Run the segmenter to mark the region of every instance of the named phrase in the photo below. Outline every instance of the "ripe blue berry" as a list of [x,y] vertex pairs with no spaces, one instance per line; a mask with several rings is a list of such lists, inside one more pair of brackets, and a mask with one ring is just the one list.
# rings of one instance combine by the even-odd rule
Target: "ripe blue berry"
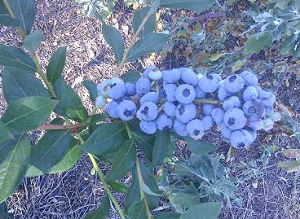
[[156,118],[158,114],[158,108],[156,104],[152,102],[146,102],[142,104],[137,112],[137,116],[140,120],[144,120],[149,121],[156,119]]
[[241,106],[241,102],[239,98],[236,96],[232,96],[228,98],[223,102],[223,106],[224,110],[227,110],[231,108],[239,108]]
[[156,121],[157,128],[162,131],[169,131],[171,128],[173,123],[171,118],[164,114],[163,114],[159,116]]
[[136,93],[140,96],[142,96],[147,93],[150,92],[151,86],[150,80],[147,78],[142,77],[142,78],[139,79],[136,83]]
[[192,139],[197,140],[201,139],[204,134],[204,125],[202,121],[198,119],[195,119],[191,121],[187,124],[187,130],[191,138],[194,138]]
[[224,86],[221,86],[218,91],[218,99],[222,101],[223,101],[228,97],[232,95],[232,94],[227,91]]
[[119,104],[118,109],[118,114],[121,120],[126,121],[128,121],[134,118],[136,114],[136,104],[132,101],[128,100],[124,100]]
[[240,91],[244,88],[245,83],[243,79],[243,78],[238,75],[232,75],[230,76],[229,76],[225,79],[224,86],[227,91],[231,93],[236,93]]
[[225,124],[232,130],[236,130],[241,129],[245,126],[247,120],[245,116],[243,111],[241,109],[237,108],[230,108],[225,112],[224,119]]
[[150,66],[146,68],[142,75],[142,77],[149,78],[149,73],[152,71],[157,69],[157,67],[155,66]]
[[176,106],[174,103],[170,102],[166,101],[168,102],[165,102],[163,105],[163,109],[166,115],[170,117],[171,117],[175,116]]
[[146,121],[142,120],[139,125],[142,131],[147,134],[154,134],[157,130],[156,123],[152,121]]
[[196,86],[198,83],[198,79],[199,81],[197,74],[192,70],[188,68],[179,68],[179,69],[181,73],[181,79],[184,83],[189,84],[193,86]]
[[180,80],[181,72],[177,69],[173,69],[171,70],[167,70],[163,72],[163,79],[165,83],[175,83]]
[[269,107],[273,107],[274,103],[276,102],[276,98],[274,94],[272,92],[264,91],[262,90],[260,93],[260,99],[265,106]]
[[177,88],[178,87],[174,84],[165,84],[163,87],[163,92],[166,97],[167,101],[173,102],[176,101],[175,95]]
[[198,84],[201,89],[202,90],[207,93],[211,93],[216,91],[218,88],[218,80],[211,74],[208,74],[204,75],[201,79],[200,77],[199,82]]
[[217,107],[216,106],[211,104],[203,104],[202,109],[203,114],[207,116],[211,115],[213,109]]
[[188,136],[187,125],[188,124],[182,123],[176,119],[175,118],[173,128],[174,130],[178,135],[183,137]]
[[148,92],[150,93],[146,93],[140,100],[141,105],[142,104],[146,102],[149,102],[158,103],[159,99],[159,94],[155,92]]
[[201,90],[201,89],[198,85],[194,87],[196,95],[196,98],[201,99],[205,97],[206,93],[205,92]]
[[248,86],[244,91],[243,93],[243,97],[244,101],[248,101],[250,100],[257,99],[259,95],[258,91],[257,91],[256,87],[252,86]]
[[176,100],[181,103],[186,104],[190,103],[194,101],[196,95],[195,90],[191,85],[187,84],[182,84],[176,89],[175,96]]
[[260,120],[252,121],[248,121],[247,126],[252,129],[256,131],[263,129],[264,124],[262,119],[258,119]]
[[265,114],[265,108],[261,101],[257,100],[252,100],[254,101],[246,101],[244,105],[243,106],[243,110],[245,114],[249,121],[255,121],[261,119]]
[[197,113],[197,109],[195,104],[191,103],[192,104],[179,104],[176,109],[175,115],[178,120],[183,123],[187,123],[191,120],[194,119]]
[[220,124],[219,127],[220,130],[223,137],[227,139],[230,139],[230,137],[233,131],[227,127],[227,126],[224,122]]
[[109,97],[108,90],[109,90],[109,86],[111,85],[110,81],[112,80],[109,79],[107,80],[106,80],[102,82],[99,84],[97,84],[97,88],[98,94],[99,96],[103,96],[105,98]]
[[134,96],[136,93],[135,84],[131,83],[125,83],[126,91],[126,93],[125,94],[129,96]]
[[250,145],[252,140],[252,136],[248,131],[244,129],[245,130],[238,130],[233,132],[230,137],[230,141],[232,146],[237,149],[242,149],[246,148]]
[[246,85],[249,86],[256,86],[258,84],[258,80],[257,76],[253,73],[249,71],[243,71],[240,75],[244,80]]
[[263,120],[263,129],[266,131],[270,131],[272,128],[273,130],[274,122],[271,118],[267,118]]
[[213,120],[211,116],[205,116],[202,120],[202,121],[204,125],[204,129],[205,131],[210,130],[213,126]]
[[153,70],[149,72],[149,76],[148,76],[151,80],[158,81],[162,78],[162,72],[157,68],[155,69],[153,69]]
[[110,82],[111,84],[108,90],[109,97],[114,100],[122,98],[125,94],[126,92],[126,88],[124,83],[121,79],[117,78],[112,78]]
[[223,109],[219,108],[214,108],[211,113],[212,118],[215,123],[218,124],[222,123],[224,118],[225,111]]
[[96,98],[95,105],[97,109],[101,109],[105,107],[106,103],[106,99],[102,96],[99,96]]
[[114,101],[112,101],[108,103],[106,107],[106,110],[110,117],[111,116],[113,118],[119,118],[118,107],[118,103]]

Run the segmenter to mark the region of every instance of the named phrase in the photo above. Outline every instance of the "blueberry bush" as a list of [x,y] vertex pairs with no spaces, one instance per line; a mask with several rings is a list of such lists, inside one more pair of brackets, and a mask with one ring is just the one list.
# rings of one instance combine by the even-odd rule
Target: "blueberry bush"
[[[23,41],[19,48],[0,44],[0,65],[4,67],[2,73],[2,87],[8,106],[0,121],[0,204],[4,202],[19,186],[23,178],[60,173],[73,167],[83,153],[89,157],[105,191],[106,196],[97,210],[86,216],[86,218],[107,218],[112,207],[122,219],[129,218],[183,218],[212,219],[218,217],[224,203],[228,207],[239,200],[235,195],[236,186],[234,180],[228,177],[226,169],[217,157],[211,154],[217,147],[201,139],[207,131],[211,131],[220,133],[231,149],[247,149],[255,140],[259,131],[270,131],[281,116],[274,108],[276,99],[274,94],[261,86],[254,69],[240,67],[226,77],[213,64],[204,72],[196,67],[197,63],[191,58],[189,66],[163,70],[155,66],[148,66],[143,72],[129,71],[121,75],[122,69],[126,62],[136,60],[147,54],[161,51],[166,46],[172,47],[181,25],[174,31],[155,32],[156,11],[160,8],[191,10],[200,13],[213,7],[219,7],[220,3],[216,1],[194,0],[159,0],[138,2],[144,7],[136,9],[133,20],[133,35],[127,47],[120,32],[114,27],[107,24],[106,19],[117,1],[88,1],[88,10],[101,20],[104,38],[114,51],[116,64],[113,77],[98,84],[92,81],[84,81],[83,84],[89,92],[91,100],[94,104],[94,110],[89,114],[79,96],[65,81],[62,74],[64,69],[67,48],[60,48],[52,55],[45,70],[41,68],[36,52],[44,37],[40,30],[32,30],[36,8],[33,0],[0,0],[0,25],[15,28]],[[281,16],[277,9],[267,14],[253,16],[255,22],[248,31],[257,30],[246,41],[242,59],[272,44],[263,40],[273,37],[278,25],[294,30],[294,18]],[[191,153],[189,159],[179,160],[174,156],[177,141],[184,141]],[[43,135],[33,146],[27,133],[36,130],[44,130]],[[99,160],[113,165],[106,176],[98,165]],[[283,4],[272,0],[272,5],[286,11],[294,2]],[[112,192],[124,193],[126,197],[124,203],[118,203]],[[133,176],[130,185],[121,184],[121,179],[129,173]],[[293,46],[288,49],[295,49],[298,37],[284,36]],[[241,52],[228,55],[235,61]],[[282,38],[285,32],[281,30],[279,38]],[[219,54],[215,60],[227,55]],[[1,205],[1,212],[5,212],[5,206]],[[297,35],[297,31],[290,31],[292,35]],[[159,206],[165,206],[161,212]]]

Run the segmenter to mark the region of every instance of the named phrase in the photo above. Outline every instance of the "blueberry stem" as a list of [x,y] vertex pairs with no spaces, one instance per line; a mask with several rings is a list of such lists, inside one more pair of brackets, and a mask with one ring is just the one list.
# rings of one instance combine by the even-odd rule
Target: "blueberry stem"
[[194,102],[198,104],[203,103],[215,105],[220,105],[222,102],[218,100],[210,99],[195,99]]

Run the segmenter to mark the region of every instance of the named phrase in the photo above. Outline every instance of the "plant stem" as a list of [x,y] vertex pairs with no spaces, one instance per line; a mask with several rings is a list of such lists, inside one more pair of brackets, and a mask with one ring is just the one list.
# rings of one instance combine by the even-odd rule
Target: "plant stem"
[[[136,156],[136,167],[138,176],[140,191],[141,200],[143,200],[146,208],[146,212],[147,216],[148,219],[152,219],[152,217],[146,198],[146,196],[143,190],[143,186],[145,183],[143,178],[141,169],[140,162],[138,158],[138,156]],[[132,134],[130,129],[128,123],[124,123],[127,133],[129,138],[132,139]]]
[[143,29],[146,23],[151,16],[153,14],[148,13],[147,14],[140,25],[130,42],[124,53],[123,57],[120,63],[118,64],[116,69],[114,73],[114,77],[118,76],[120,70],[124,64],[126,62],[129,51],[136,41],[139,35]]
[[[104,173],[102,171],[97,163],[96,159],[95,158],[92,154],[88,153],[88,155],[92,163],[94,168],[98,174],[99,177],[105,191],[110,199],[114,205],[121,218],[122,219],[126,219],[123,211],[117,202],[115,198],[109,188],[107,183],[106,182]],[[85,142],[79,134],[75,135],[77,136],[81,143],[82,144]]]
[[79,123],[75,123],[77,124],[60,125],[56,125],[48,124],[42,125],[35,129],[38,130],[58,130],[73,129],[79,128],[83,126],[85,124]]
[[216,105],[220,105],[222,102],[218,100],[210,99],[195,99],[195,101],[194,102],[198,104],[203,103]]

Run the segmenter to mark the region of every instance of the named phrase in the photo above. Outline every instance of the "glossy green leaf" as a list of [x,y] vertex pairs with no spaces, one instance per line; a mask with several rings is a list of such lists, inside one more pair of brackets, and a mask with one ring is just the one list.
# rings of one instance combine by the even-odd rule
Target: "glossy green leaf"
[[73,119],[77,121],[83,121],[87,118],[88,114],[84,106],[83,105],[81,100],[78,94],[69,86],[66,83],[62,78],[60,78],[55,82],[54,87],[55,91],[59,100],[59,102],[56,107],[54,111],[58,114],[62,116],[66,116],[71,119]]
[[216,150],[216,146],[208,142],[200,140],[196,141],[189,137],[184,138],[184,139],[187,144],[188,149],[193,153],[198,154],[206,154],[212,152]]
[[35,31],[30,34],[31,35],[26,36],[26,37],[23,41],[23,46],[29,51],[33,53],[37,50],[40,44],[43,40],[44,39],[44,35],[42,31],[40,30],[35,30]]
[[174,212],[160,212],[162,213],[157,213],[159,214],[155,215],[154,219],[179,219],[181,215],[181,214]]
[[30,177],[40,176],[46,174],[54,174],[61,173],[70,169],[74,167],[74,166],[78,161],[82,153],[81,147],[79,146],[77,141],[74,139],[73,139],[70,144],[68,151],[60,161],[52,167],[46,172],[44,172],[34,166],[31,165],[30,164],[25,176]]
[[49,95],[47,91],[41,81],[31,74],[15,68],[5,68],[2,75],[2,83],[4,96],[7,102],[9,103],[14,102],[20,99],[25,97],[36,96],[49,97]]
[[34,62],[31,57],[24,52],[24,51],[19,48],[11,46],[7,46],[0,44],[0,65],[7,67],[14,67],[20,69],[24,71],[27,71],[32,73],[36,72],[36,66]]
[[123,143],[121,147],[117,152],[115,156],[113,161],[111,170],[106,177],[108,181],[114,181],[118,180],[128,173],[135,165],[136,155],[136,149],[131,138]]
[[83,82],[82,81],[83,86],[89,91],[91,101],[94,102],[95,102],[96,99],[98,95],[97,89],[97,85],[92,81],[91,80],[87,80]]
[[108,181],[108,183],[113,190],[120,193],[127,193],[128,189],[128,186],[125,185],[121,183],[110,181]]
[[0,144],[0,176],[0,203],[6,200],[6,198],[10,196],[17,188],[20,185],[21,181],[25,175],[30,160],[30,156],[31,148],[30,141],[27,135],[21,135],[17,141],[11,140],[6,141]]
[[160,6],[163,7],[169,8],[184,9],[190,10],[198,12],[202,12],[208,9],[213,6],[216,2],[216,0],[161,0],[161,2]]
[[141,148],[144,153],[149,160],[152,161],[152,155],[155,142],[155,135],[148,135],[141,133],[143,132],[138,131],[134,131],[133,133],[132,131],[132,135],[135,141],[135,142],[139,148]]
[[249,36],[244,46],[244,54],[246,55],[252,53],[259,53],[263,48],[272,46],[273,40],[273,35],[271,31],[269,31],[262,34],[256,34]]
[[127,61],[131,61],[141,57],[146,54],[150,53],[157,52],[162,49],[165,44],[167,43],[170,38],[170,35],[164,34],[150,33],[146,35],[143,38],[136,42],[136,43],[129,51],[128,58],[127,56]]
[[4,142],[6,140],[10,139],[14,139],[14,137],[10,131],[9,130],[7,126],[0,120],[0,143]]
[[175,149],[175,147],[171,140],[170,135],[169,133],[161,131],[157,131],[156,133],[156,137],[152,155],[152,163],[153,167],[162,164],[165,158],[171,156],[172,156],[173,152]]
[[117,63],[120,63],[123,57],[124,49],[124,41],[119,31],[114,27],[107,25],[106,26],[103,22],[103,26],[102,29],[104,38],[106,41],[112,48],[114,52]]
[[6,111],[3,116],[2,120],[8,127],[20,132],[24,132],[32,130],[36,128],[40,125],[46,122],[57,103],[57,101],[48,99],[49,98],[40,97],[34,96],[36,97],[28,97],[20,99],[15,102],[9,104]]
[[101,155],[117,151],[122,145],[124,141],[128,139],[127,133],[123,124],[119,123],[113,123],[109,124],[102,124],[98,126],[98,127],[92,134],[88,139],[82,146],[82,149],[87,152],[96,155]]
[[51,56],[49,63],[47,67],[47,77],[50,83],[55,83],[62,75],[63,70],[65,65],[66,57],[66,47],[63,47],[59,49]]
[[4,26],[17,26],[21,23],[18,20],[11,17],[5,7],[3,0],[0,0],[0,24],[2,24]]
[[125,73],[121,76],[121,78],[124,82],[128,82],[135,83],[141,76],[141,75],[138,71],[132,70],[130,71],[129,71]]
[[129,215],[130,219],[148,219],[147,214],[146,207],[144,201],[145,200],[141,200],[137,202],[129,208],[128,213],[128,217]]
[[101,205],[96,210],[84,217],[84,219],[107,219],[109,215],[110,209],[110,202],[108,197],[106,197],[101,201]]
[[67,153],[68,151],[71,138],[71,134],[69,130],[64,130],[60,131],[48,131],[39,141],[32,149],[32,153],[31,157],[30,164],[45,173],[46,173],[54,166],[62,160]]
[[222,204],[219,202],[206,202],[208,203],[199,204],[189,208],[189,209],[182,214],[182,219],[214,219],[218,218],[218,217],[221,212]]
[[[151,8],[145,7],[147,8],[141,8],[143,9],[136,10],[133,18],[133,24],[134,32],[136,32],[144,19],[148,13],[150,9]],[[155,14],[152,14],[149,18],[145,24],[141,33],[140,33],[142,37],[146,34],[149,33],[154,32],[156,23],[156,19]]]
[[33,26],[35,17],[35,10],[36,12],[34,0],[8,0],[10,6],[13,12],[15,18],[20,21],[20,26],[25,33],[28,34],[29,34]]

